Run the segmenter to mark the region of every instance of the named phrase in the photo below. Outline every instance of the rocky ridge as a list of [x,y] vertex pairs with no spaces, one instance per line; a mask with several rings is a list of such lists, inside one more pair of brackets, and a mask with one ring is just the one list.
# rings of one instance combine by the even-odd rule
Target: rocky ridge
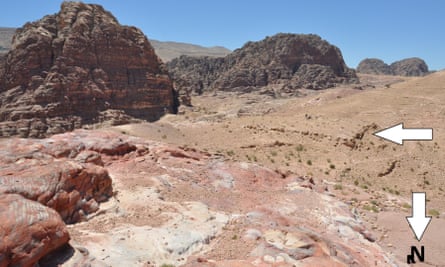
[[[17,262],[29,264],[55,262],[61,266],[76,266],[87,263],[96,266],[114,266],[124,264],[131,266],[160,266],[164,264],[187,266],[372,266],[390,266],[395,263],[385,254],[349,207],[332,196],[323,182],[289,173],[283,174],[251,163],[233,162],[207,153],[127,136],[108,131],[93,131],[77,130],[40,140],[12,138],[1,152],[3,158],[15,161],[14,165],[2,160],[1,183],[0,216],[4,229],[9,229],[25,221],[32,224],[27,227],[15,228],[15,244],[1,242],[0,249],[9,253],[7,258],[0,258],[0,266],[7,266],[11,259],[21,258]],[[83,223],[74,223],[65,227],[61,219],[66,217],[65,210],[74,207],[78,208],[87,205],[98,188],[106,190],[104,202],[95,208],[96,212],[84,209],[83,216],[76,217]],[[20,188],[33,187],[29,175],[21,175],[30,165],[35,176],[52,182],[45,187],[55,187],[58,191],[48,194],[42,191],[37,198]],[[82,186],[62,186],[67,180],[51,179],[52,175],[43,173],[55,160],[66,169],[62,172],[73,181],[88,177],[97,183],[81,182]],[[113,180],[113,193],[111,198],[109,178],[99,179],[95,173],[84,171],[85,176],[71,170],[72,166],[86,170],[98,168]],[[29,236],[34,236],[34,246],[44,248],[28,251],[26,246]],[[60,205],[52,205],[51,197],[65,199]],[[44,235],[38,233],[41,225],[49,225]],[[2,232],[1,240],[6,240],[11,231]],[[2,182],[14,177],[15,183]]]
[[101,118],[109,118],[103,113],[110,110],[119,115],[118,123],[125,119],[155,120],[166,113],[176,111],[175,93],[170,79],[166,70],[147,39],[138,28],[120,25],[115,17],[100,6],[73,2],[63,2],[59,13],[47,16],[38,21],[26,24],[15,32],[12,42],[12,49],[0,61],[0,136],[20,135],[24,137],[41,137],[74,129],[86,124],[101,122]]
[[223,58],[216,58],[202,57],[198,58],[183,56],[173,60],[166,65],[174,80],[176,88],[184,95],[191,93],[199,94],[205,91],[217,90],[232,91],[248,91],[265,89],[274,92],[294,94],[296,88],[323,89],[335,86],[339,84],[358,82],[354,70],[348,68],[345,64],[339,49],[316,35],[294,34],[285,34],[281,33],[257,42],[248,42],[241,48],[236,50]]
[[429,73],[428,67],[424,60],[417,58],[409,58],[394,62],[389,65],[383,61],[379,59],[373,58],[367,58],[360,62],[357,68],[357,73],[370,74],[394,75],[401,76],[423,76]]

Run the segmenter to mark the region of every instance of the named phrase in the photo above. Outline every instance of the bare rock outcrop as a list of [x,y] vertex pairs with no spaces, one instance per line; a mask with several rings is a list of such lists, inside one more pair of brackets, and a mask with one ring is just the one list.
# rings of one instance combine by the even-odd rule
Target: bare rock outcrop
[[409,58],[397,61],[389,65],[383,61],[379,59],[373,58],[367,58],[360,62],[357,68],[357,73],[369,74],[386,75],[409,76],[423,76],[429,73],[428,67],[424,60],[417,58]]
[[387,64],[382,60],[375,58],[368,58],[363,60],[359,63],[359,64],[357,68],[357,72],[367,74],[388,75],[392,75],[393,73],[390,66]]
[[120,25],[115,17],[98,5],[69,2],[63,2],[58,14],[46,16],[38,21],[26,24],[17,30],[13,38],[11,49],[0,64],[0,136],[20,135],[24,137],[41,137],[78,128],[85,124],[100,122],[101,113],[109,109],[119,110],[134,118],[153,121],[168,112],[175,112],[177,107],[172,83],[164,66],[156,55],[152,46],[142,32],[138,28]]
[[405,76],[423,76],[429,73],[428,67],[424,60],[423,60],[419,58],[408,58],[392,63],[390,66],[392,71],[394,75]]
[[[190,148],[183,148],[123,135],[116,132],[76,130],[72,132],[55,135],[46,139],[13,139],[3,144],[0,161],[0,218],[5,218],[0,229],[0,255],[8,255],[10,246],[18,247],[22,266],[30,266],[52,250],[67,243],[68,239],[62,220],[75,219],[65,211],[72,206],[87,212],[88,202],[96,196],[108,196],[109,180],[93,174],[90,179],[85,179],[88,169],[108,173],[113,179],[114,195],[101,205],[96,213],[86,214],[86,221],[68,226],[71,238],[70,244],[42,259],[42,264],[55,261],[58,266],[80,266],[85,263],[95,266],[160,266],[167,264],[186,266],[265,266],[316,266],[391,266],[394,262],[375,241],[349,206],[330,195],[324,182],[291,174],[283,174],[255,164],[228,161],[223,158]],[[44,246],[37,254],[23,254],[19,251]],[[0,266],[8,266],[11,257],[0,257]],[[19,235],[26,239],[16,239],[17,245],[10,245],[9,238]],[[10,227],[32,221],[36,227]],[[38,224],[48,228],[47,232],[39,232]],[[28,244],[29,238],[36,238],[31,248]],[[55,181],[54,185],[46,182],[50,180]]]
[[29,200],[17,194],[0,194],[0,267],[15,266],[34,266],[42,257],[65,244],[69,241],[69,235],[65,225],[57,212],[37,202]]
[[87,215],[97,211],[100,203],[108,199],[112,194],[112,188],[111,179],[104,165],[101,154],[107,156],[122,155],[136,149],[127,143],[116,140],[89,140],[85,143],[79,135],[75,136],[69,135],[57,135],[52,139],[32,140],[16,138],[2,141],[1,145],[2,149],[0,153],[0,194],[18,194],[30,200],[36,201],[57,211],[66,223],[74,223],[85,219]]
[[248,42],[241,48],[236,50],[223,58],[217,58],[203,57],[197,58],[185,56],[170,61],[167,66],[177,88],[182,95],[187,95],[193,93],[199,94],[205,91],[217,90],[236,91],[250,91],[269,86],[279,85],[280,91],[290,93],[294,92],[298,88],[323,89],[344,83],[352,83],[358,81],[354,70],[347,68],[339,49],[316,35],[294,34],[285,34],[281,33],[257,42]]

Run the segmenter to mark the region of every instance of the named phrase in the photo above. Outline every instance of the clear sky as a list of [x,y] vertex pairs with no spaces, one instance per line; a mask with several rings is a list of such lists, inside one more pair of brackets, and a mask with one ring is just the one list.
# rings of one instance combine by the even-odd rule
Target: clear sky
[[[342,0],[301,0],[226,0],[222,1],[204,0],[173,0],[139,1],[98,0],[84,2],[101,4],[115,15],[120,23],[139,27],[149,38],[165,41],[187,42],[207,46],[221,45],[233,50],[240,47],[248,41],[256,41],[279,32],[302,33],[315,33],[340,48],[347,64],[355,68],[362,58],[373,57],[380,58],[387,63],[414,56],[423,58],[432,70],[445,69],[445,1],[441,0]],[[56,13],[62,1],[58,0],[39,1],[33,0],[2,1],[1,7],[0,26],[19,27],[27,21],[37,20],[44,15]]]

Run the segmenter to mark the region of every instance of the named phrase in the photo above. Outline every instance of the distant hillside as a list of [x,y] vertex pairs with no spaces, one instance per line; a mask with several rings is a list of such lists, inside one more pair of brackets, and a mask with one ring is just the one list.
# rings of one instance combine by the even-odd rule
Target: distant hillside
[[[229,49],[220,46],[210,47],[205,47],[186,43],[172,42],[166,42],[155,40],[149,40],[153,46],[157,55],[165,62],[169,61],[174,58],[178,57],[182,55],[195,56],[200,56],[221,57],[225,56],[231,52]],[[16,29],[12,28],[0,27],[0,53],[4,53],[8,51],[11,47],[11,41]]]
[[151,43],[155,49],[157,55],[165,62],[169,61],[182,55],[193,56],[201,56],[220,57],[224,57],[232,51],[224,47],[219,46],[209,47],[205,47],[186,43],[172,42],[166,42],[149,39]]
[[13,35],[15,32],[15,28],[10,28],[0,27],[0,53],[5,52],[7,52],[11,47],[11,42]]

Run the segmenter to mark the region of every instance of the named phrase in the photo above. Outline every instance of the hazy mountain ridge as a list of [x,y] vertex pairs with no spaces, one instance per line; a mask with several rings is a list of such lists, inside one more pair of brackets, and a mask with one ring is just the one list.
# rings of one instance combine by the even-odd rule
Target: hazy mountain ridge
[[150,39],[150,42],[154,48],[158,56],[165,62],[169,61],[182,55],[195,56],[223,57],[230,53],[232,51],[222,46],[205,47],[198,45],[191,44],[187,43],[167,41],[161,41]]
[[[169,41],[161,41],[152,39],[148,39],[154,48],[157,55],[161,58],[164,63],[182,55],[195,56],[224,57],[232,51],[222,46],[205,47],[198,45],[186,43]],[[17,28],[0,27],[0,53],[5,53],[11,49],[11,42],[16,29]]]
[[4,52],[3,53],[8,51],[11,47],[11,41],[16,29],[15,28],[1,27],[0,28],[0,53]]

